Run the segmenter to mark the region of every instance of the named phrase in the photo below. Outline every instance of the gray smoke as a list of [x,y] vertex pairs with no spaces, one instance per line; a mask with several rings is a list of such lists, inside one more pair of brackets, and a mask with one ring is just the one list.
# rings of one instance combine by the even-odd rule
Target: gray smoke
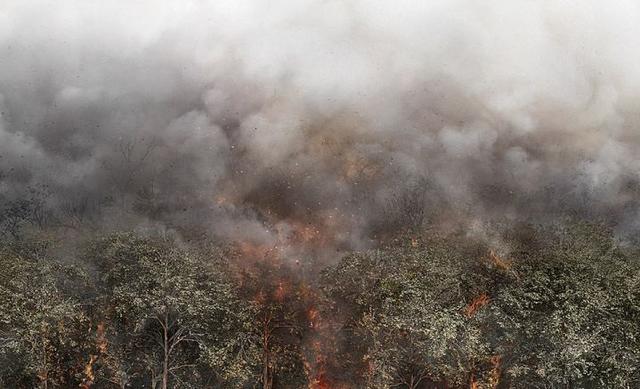
[[472,1],[275,0],[155,1],[57,1],[7,0],[0,4],[0,195],[5,205],[38,193],[60,225],[86,224],[109,227],[152,225],[178,229],[201,228],[225,238],[273,241],[279,234],[308,234],[317,243],[328,230],[332,240],[357,247],[389,231],[428,224],[482,226],[493,221],[542,221],[568,215],[608,220],[625,234],[640,230],[640,8],[635,1]]

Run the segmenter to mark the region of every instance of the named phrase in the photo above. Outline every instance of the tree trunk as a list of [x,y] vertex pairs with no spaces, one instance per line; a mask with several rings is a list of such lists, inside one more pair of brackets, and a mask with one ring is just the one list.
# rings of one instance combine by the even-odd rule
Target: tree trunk
[[263,385],[263,389],[272,389],[272,377],[270,369],[270,356],[267,344],[263,349],[263,370],[262,377]]
[[409,385],[408,384],[409,389],[415,389],[417,388],[417,384],[414,375],[411,375]]
[[263,389],[271,389],[271,384],[269,370],[268,364],[269,362],[268,355],[265,359],[263,369],[262,379],[263,383]]
[[163,333],[164,357],[163,361],[162,384],[162,389],[168,389],[169,360],[169,347],[168,324],[168,314],[165,313],[163,329]]
[[273,378],[271,373],[270,364],[270,356],[269,341],[270,333],[269,324],[266,318],[264,322],[263,333],[263,370],[262,375],[263,389],[271,389],[272,387]]
[[46,340],[43,335],[42,337],[41,335],[42,341],[43,363],[43,367],[41,375],[42,377],[42,384],[44,389],[48,389],[48,380],[47,357]]
[[150,368],[151,378],[151,389],[155,389],[157,388],[158,380],[155,369],[152,365]]

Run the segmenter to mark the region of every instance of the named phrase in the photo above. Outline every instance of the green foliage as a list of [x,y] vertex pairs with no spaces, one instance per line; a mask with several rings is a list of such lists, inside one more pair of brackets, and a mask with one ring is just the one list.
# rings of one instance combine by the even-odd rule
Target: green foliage
[[74,372],[78,371],[78,361],[82,360],[86,346],[83,335],[88,329],[88,319],[78,301],[65,295],[59,280],[69,276],[73,269],[65,267],[44,256],[40,250],[26,250],[25,246],[30,244],[25,242],[22,250],[18,253],[7,244],[0,252],[0,383],[7,387],[37,387],[78,385]]
[[610,233],[604,229],[593,225],[580,224],[556,232],[553,236],[542,238],[549,241],[539,250],[526,250],[515,254],[514,270],[519,276],[517,280],[501,290],[496,296],[491,311],[497,333],[502,335],[496,343],[497,350],[509,357],[505,373],[507,379],[516,386],[527,385],[531,387],[561,387],[614,388],[637,387],[640,383],[640,294],[638,289],[640,277],[640,265],[637,258],[627,256],[617,247]]
[[417,388],[422,384],[444,382],[462,386],[473,367],[474,362],[488,356],[486,342],[482,339],[478,323],[465,317],[462,312],[472,290],[480,286],[470,284],[471,261],[462,250],[452,250],[453,246],[444,241],[434,241],[417,246],[399,247],[348,256],[338,266],[324,273],[325,290],[348,317],[345,329],[358,335],[367,349],[361,357],[368,366],[366,380],[369,387],[382,387],[399,386]]
[[[0,244],[0,388],[61,388],[87,386],[94,388],[299,388],[309,385],[316,351],[326,353],[324,377],[356,387],[379,388],[546,388],[640,388],[640,258],[636,247],[621,245],[605,227],[582,223],[567,223],[562,226],[527,226],[507,232],[498,256],[487,245],[464,236],[419,238],[408,236],[387,247],[348,255],[322,273],[319,290],[305,283],[295,270],[278,263],[262,263],[234,271],[217,246],[186,245],[176,240],[145,237],[128,232],[89,239],[80,251],[67,249],[34,230],[32,235],[8,238]],[[315,322],[310,313],[318,308],[324,322]],[[317,351],[310,346],[315,341],[324,342]]]
[[238,384],[251,378],[251,346],[248,340],[248,324],[251,310],[238,299],[218,252],[209,252],[205,255],[179,248],[177,242],[146,239],[130,234],[119,234],[97,241],[86,253],[100,270],[102,294],[109,298],[101,302],[113,328],[113,334],[121,337],[115,342],[134,345],[118,364],[131,366],[129,376],[135,376],[136,380],[154,385],[163,379],[163,374],[167,374],[174,387],[187,387],[200,381]]
[[[324,290],[333,302],[329,309],[341,311],[344,320],[343,331],[358,337],[357,346],[346,351],[350,359],[363,361],[360,371],[366,371],[363,385],[376,388],[409,387],[446,382],[448,386],[463,387],[473,382],[480,387],[585,388],[630,388],[640,386],[640,264],[637,257],[619,248],[611,233],[599,225],[574,224],[559,228],[528,228],[528,236],[510,242],[514,249],[508,260],[500,259],[476,244],[480,251],[468,250],[469,240],[453,238],[426,241],[346,256],[337,266],[325,271],[323,279]],[[470,309],[474,296],[486,296],[476,308]]]

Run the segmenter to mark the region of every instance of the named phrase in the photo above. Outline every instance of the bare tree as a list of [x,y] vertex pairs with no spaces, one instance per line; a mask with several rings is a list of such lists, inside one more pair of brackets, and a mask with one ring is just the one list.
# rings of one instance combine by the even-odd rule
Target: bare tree
[[104,166],[109,173],[109,178],[114,188],[121,207],[125,210],[127,207],[126,201],[128,195],[137,191],[135,187],[137,179],[144,169],[147,162],[156,146],[155,140],[146,140],[142,138],[135,137],[130,139],[121,138],[115,147],[117,152],[118,159],[104,161]]

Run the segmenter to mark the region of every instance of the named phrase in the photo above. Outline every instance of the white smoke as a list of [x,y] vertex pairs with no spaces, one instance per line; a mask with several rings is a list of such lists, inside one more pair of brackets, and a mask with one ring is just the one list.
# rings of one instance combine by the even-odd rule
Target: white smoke
[[[0,137],[1,188],[5,199],[19,196],[20,190],[45,181],[62,203],[69,193],[84,193],[103,207],[111,207],[116,197],[133,204],[143,191],[155,209],[136,212],[171,224],[200,223],[224,235],[257,233],[265,218],[314,220],[333,211],[341,215],[359,239],[389,220],[390,204],[418,187],[427,222],[453,216],[473,220],[546,218],[569,212],[606,218],[628,231],[640,228],[640,110],[640,7],[636,1],[491,1],[451,0],[427,1],[249,0],[181,1],[6,1],[0,5],[0,93],[3,97]],[[232,204],[216,205],[216,195],[233,199]]]

